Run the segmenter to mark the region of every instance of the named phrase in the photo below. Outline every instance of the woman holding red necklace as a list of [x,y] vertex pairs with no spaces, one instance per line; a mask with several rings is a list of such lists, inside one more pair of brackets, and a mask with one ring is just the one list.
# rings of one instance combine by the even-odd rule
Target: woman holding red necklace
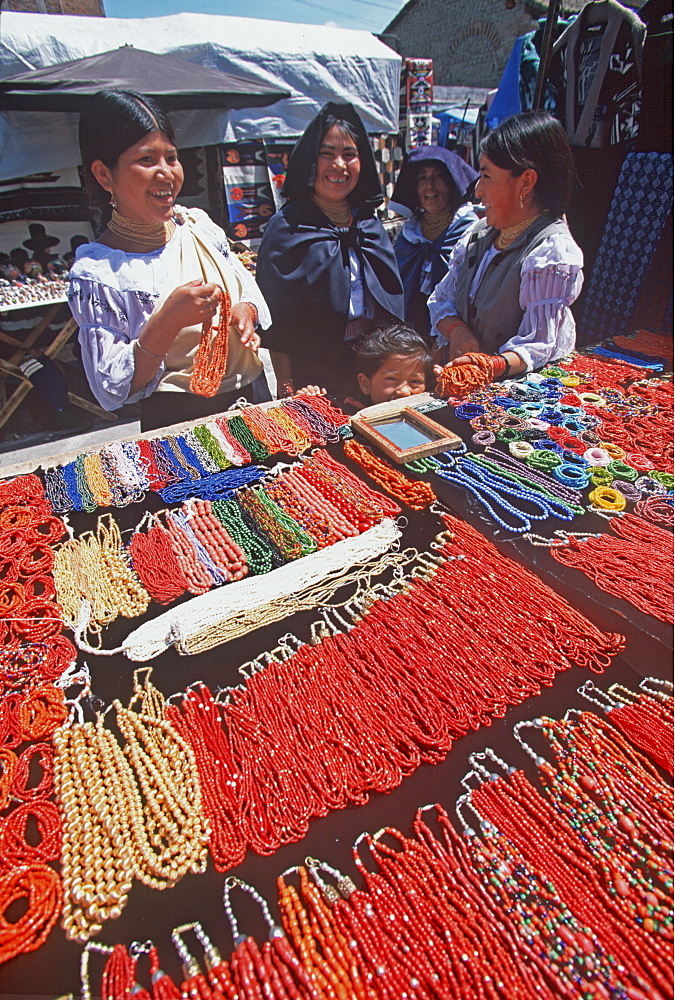
[[[100,91],[80,117],[80,142],[85,182],[92,206],[99,211],[104,228],[95,241],[79,247],[70,275],[69,303],[80,328],[79,337],[85,371],[92,391],[104,409],[115,410],[127,403],[141,402],[141,426],[145,430],[225,410],[239,395],[251,396],[250,386],[263,370],[256,353],[261,341],[257,328],[269,325],[269,311],[252,277],[230,251],[226,236],[202,211],[181,209],[175,204],[183,183],[183,170],[178,157],[173,126],[160,105],[131,91]],[[226,364],[203,396],[192,379],[204,324],[220,325]],[[220,300],[229,299],[232,313],[223,312]]]

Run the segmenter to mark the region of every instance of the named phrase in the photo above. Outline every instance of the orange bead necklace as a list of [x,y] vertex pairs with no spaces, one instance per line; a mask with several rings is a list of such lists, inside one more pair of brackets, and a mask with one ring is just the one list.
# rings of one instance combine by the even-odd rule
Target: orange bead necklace
[[358,464],[363,471],[397,500],[402,502],[414,510],[420,510],[432,504],[436,497],[430,485],[423,481],[412,481],[388,463],[378,457],[373,450],[354,440],[347,440],[344,444],[345,455]]
[[[208,320],[203,323],[200,341],[196,356],[190,381],[190,392],[209,397],[214,396],[217,392],[225,372],[227,362],[229,329],[231,318],[231,299],[226,289],[220,291],[219,318],[217,327],[212,327]],[[215,337],[211,338],[214,330],[216,331]]]
[[499,358],[489,355],[477,353],[469,353],[465,356],[471,360],[471,364],[451,365],[446,365],[438,375],[437,392],[445,399],[452,398],[464,398],[477,390],[495,381],[499,364]]

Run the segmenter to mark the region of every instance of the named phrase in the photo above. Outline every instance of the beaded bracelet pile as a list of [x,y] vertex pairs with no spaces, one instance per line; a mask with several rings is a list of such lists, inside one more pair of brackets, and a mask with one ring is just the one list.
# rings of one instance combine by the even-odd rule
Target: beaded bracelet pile
[[[588,489],[589,509],[621,515],[628,501],[635,502],[661,488],[665,494],[672,491],[672,469],[673,382],[635,380],[636,369],[618,364],[611,366],[576,355],[561,367],[553,366],[515,382],[483,387],[454,409],[457,417],[469,421],[474,429],[472,444],[485,449],[500,441],[507,445],[510,455],[522,462],[520,480],[525,482],[535,471],[578,491]],[[655,442],[647,440],[646,424],[655,425]],[[584,512],[577,495],[577,513]],[[615,377],[608,379],[608,368]],[[649,472],[647,480],[640,472]],[[508,526],[497,516],[502,527]]]
[[[66,532],[63,524],[53,513],[37,476],[30,475],[0,482],[0,694],[0,946],[0,963],[40,947],[59,917],[63,895],[61,878],[51,865],[61,854],[61,814],[52,800],[54,788],[54,752],[50,739],[67,717],[63,690],[56,684],[75,661],[75,649],[62,633],[62,614],[57,602],[53,576],[54,546]],[[11,921],[5,913],[15,911]]]

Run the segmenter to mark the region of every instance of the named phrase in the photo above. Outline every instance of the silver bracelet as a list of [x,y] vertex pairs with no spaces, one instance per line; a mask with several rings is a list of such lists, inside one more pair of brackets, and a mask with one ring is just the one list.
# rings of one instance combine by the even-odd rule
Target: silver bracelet
[[140,349],[142,353],[156,360],[163,360],[166,358],[166,354],[161,356],[152,353],[143,347],[138,338],[134,341],[134,345]]

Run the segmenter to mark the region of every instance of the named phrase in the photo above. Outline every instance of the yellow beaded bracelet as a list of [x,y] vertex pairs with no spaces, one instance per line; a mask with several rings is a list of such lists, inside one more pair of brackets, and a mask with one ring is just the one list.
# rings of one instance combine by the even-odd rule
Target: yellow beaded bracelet
[[587,403],[592,405],[603,406],[607,405],[607,400],[599,394],[591,391],[585,391],[577,393],[577,394],[583,403]]
[[602,509],[620,511],[625,509],[626,505],[626,499],[618,490],[605,486],[599,486],[589,494],[589,499],[594,506]]
[[625,457],[626,453],[621,447],[610,442],[600,442],[598,446],[603,449],[614,459],[621,459]]

